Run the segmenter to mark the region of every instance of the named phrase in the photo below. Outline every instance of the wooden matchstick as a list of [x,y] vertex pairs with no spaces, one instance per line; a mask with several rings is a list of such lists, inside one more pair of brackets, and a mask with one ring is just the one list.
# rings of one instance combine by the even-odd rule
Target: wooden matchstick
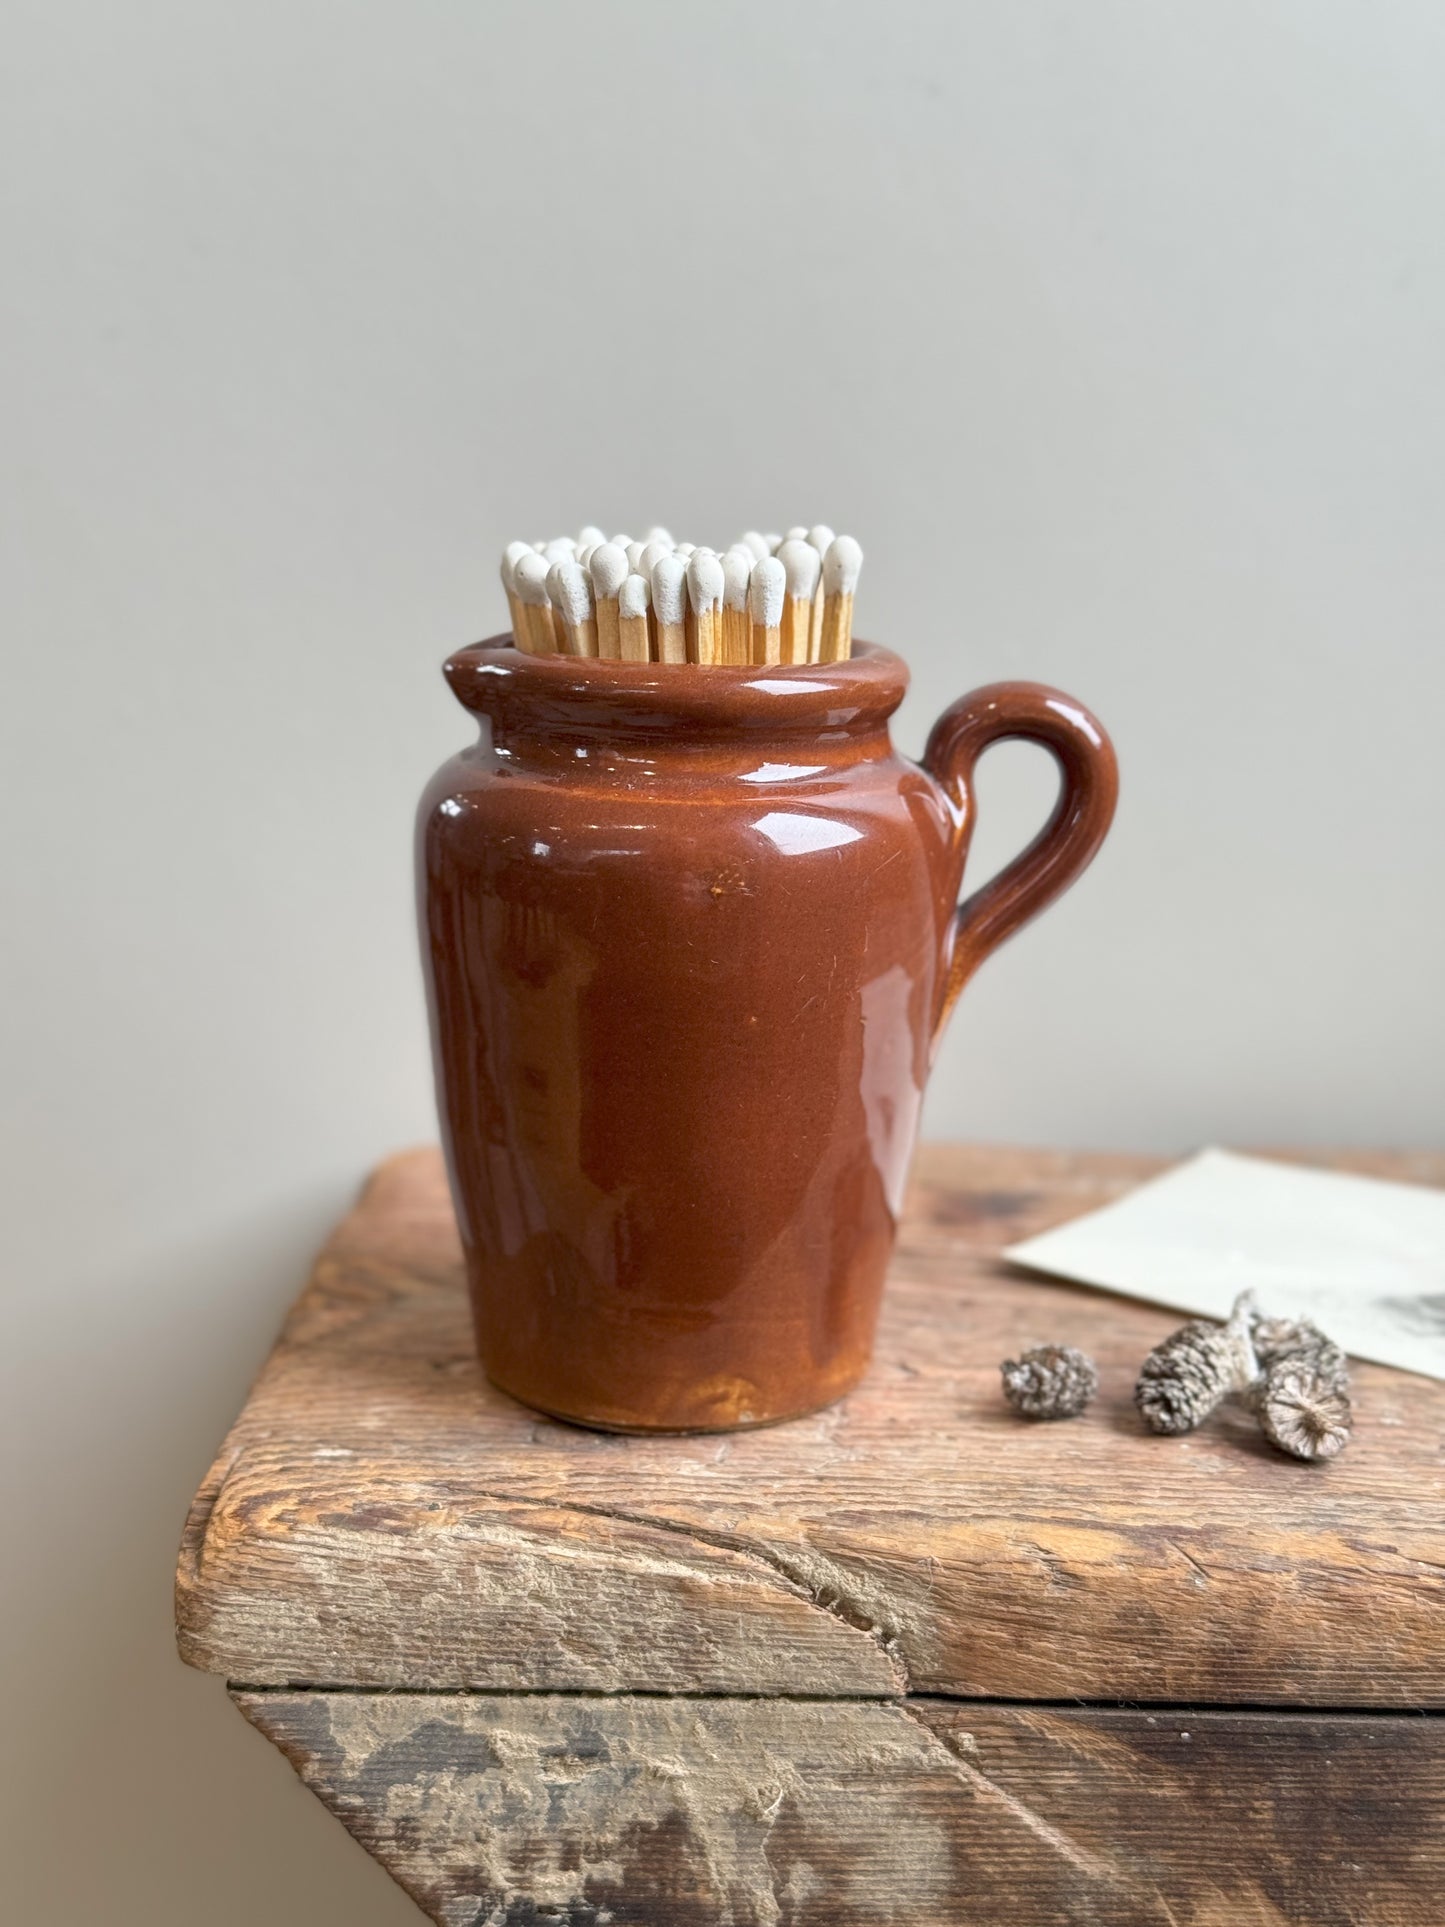
[[862,549],[851,537],[839,536],[831,543],[823,564],[824,608],[819,660],[825,662],[846,660],[850,656],[853,601],[862,561]]
[[782,660],[782,637],[781,626],[786,598],[787,571],[784,563],[774,555],[756,560],[751,573],[749,603],[751,619],[751,659],[754,663],[775,664]]
[[560,564],[554,564],[548,569],[546,583],[549,605],[549,614],[553,636],[552,648],[556,654],[572,654],[565,618],[559,600],[560,581],[558,573]]
[[520,648],[531,654],[547,654],[555,652],[556,643],[547,588],[547,565],[541,554],[531,551],[518,559],[513,572],[514,587],[519,606],[521,628],[515,639]]
[[646,577],[636,572],[627,576],[620,589],[618,598],[620,657],[625,662],[646,662],[650,660],[649,614],[651,598],[650,585]]
[[620,660],[620,639],[618,629],[618,593],[629,572],[625,548],[613,543],[606,543],[595,550],[590,561],[589,568],[593,589],[598,638],[598,655],[603,660]]
[[777,558],[785,570],[786,589],[781,622],[781,662],[792,664],[806,663],[811,660],[811,635],[816,594],[821,574],[821,558],[815,548],[804,539],[792,539],[784,542]]
[[594,658],[598,655],[598,640],[590,578],[575,558],[554,565],[547,578],[549,596],[562,623],[564,652],[575,657]]
[[569,647],[564,620],[554,585],[554,576],[558,564],[574,558],[576,546],[570,537],[559,537],[546,543],[541,552],[548,567],[547,586],[554,637],[554,650],[559,653],[568,653]]
[[522,556],[532,553],[530,545],[519,540],[506,545],[501,564],[501,577],[507,600],[513,636],[518,647],[522,646],[523,621],[520,604],[515,591],[515,565]]
[[[818,661],[821,645],[824,599],[821,570],[821,565],[815,590],[808,660]],[[818,553],[820,565],[835,537],[835,531],[827,525],[819,524],[808,530],[807,539]]]
[[686,636],[686,563],[680,558],[668,552],[654,563],[651,574],[652,598],[658,661],[665,663],[686,663],[688,659]]
[[744,664],[751,661],[751,625],[748,600],[750,576],[754,561],[751,551],[741,545],[735,545],[722,557],[723,581],[722,610],[722,661],[731,664]]
[[711,551],[695,549],[687,563],[688,614],[687,622],[688,660],[706,666],[715,666],[723,660],[721,611],[724,580],[721,562]]

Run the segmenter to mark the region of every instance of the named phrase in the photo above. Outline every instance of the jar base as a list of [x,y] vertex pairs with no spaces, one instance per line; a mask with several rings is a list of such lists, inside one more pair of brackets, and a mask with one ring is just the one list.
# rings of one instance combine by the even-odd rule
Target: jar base
[[559,1422],[588,1431],[627,1436],[671,1436],[678,1437],[719,1435],[764,1429],[800,1420],[826,1410],[842,1401],[857,1386],[862,1374],[822,1398],[778,1414],[711,1424],[650,1423],[583,1415],[566,1411],[521,1394],[488,1370],[485,1374],[489,1383],[527,1409]]

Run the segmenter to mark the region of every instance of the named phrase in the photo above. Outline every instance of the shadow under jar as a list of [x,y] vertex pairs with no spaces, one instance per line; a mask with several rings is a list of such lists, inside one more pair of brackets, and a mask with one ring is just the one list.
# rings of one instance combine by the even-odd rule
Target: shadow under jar
[[[1090,861],[1112,818],[1118,780],[1108,736],[1080,704],[1040,685],[1002,682],[959,700],[937,722],[920,767],[895,752],[887,728],[908,681],[899,657],[864,643],[842,664],[729,668],[625,664],[522,654],[505,638],[459,651],[444,666],[453,693],[480,721],[480,741],[442,766],[422,798],[418,828],[420,912],[440,1110],[483,1367],[496,1385],[544,1413],[611,1430],[728,1430],[799,1415],[837,1400],[866,1370],[930,1060],[953,1001],[981,958],[1064,889]],[[1001,738],[1028,738],[1053,752],[1062,774],[1058,806],[1033,845],[961,908],[957,900],[973,824],[970,777],[980,751]]]

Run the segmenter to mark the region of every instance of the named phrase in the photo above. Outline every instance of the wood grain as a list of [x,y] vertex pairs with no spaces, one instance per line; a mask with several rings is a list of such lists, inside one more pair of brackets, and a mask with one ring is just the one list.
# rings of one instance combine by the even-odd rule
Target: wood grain
[[[1382,1707],[1438,1706],[1445,1697],[1445,1385],[1377,1367],[1359,1369],[1356,1442],[1328,1467],[1296,1465],[1269,1451],[1244,1416],[1224,1416],[1184,1441],[1145,1436],[1129,1402],[1137,1364],[1178,1315],[1005,1271],[996,1249],[1115,1197],[1157,1166],[1130,1158],[934,1147],[921,1153],[871,1376],[844,1404],[812,1420],[730,1437],[620,1439],[539,1419],[481,1381],[474,1362],[455,1234],[437,1153],[409,1152],[383,1165],[328,1245],[194,1507],[182,1553],[177,1602],[182,1653],[193,1664],[250,1685],[971,1697]],[[1088,1415],[1062,1426],[1030,1426],[1013,1419],[999,1396],[998,1361],[1044,1339],[1078,1343],[1098,1360],[1103,1390]],[[1395,1178],[1445,1183],[1445,1157],[1341,1159]]]
[[1445,1724],[1437,1717],[965,1707],[928,1699],[902,1703],[238,1693],[241,1710],[286,1753],[307,1783],[442,1927],[720,1927],[1075,1927],[1436,1927],[1445,1914]]

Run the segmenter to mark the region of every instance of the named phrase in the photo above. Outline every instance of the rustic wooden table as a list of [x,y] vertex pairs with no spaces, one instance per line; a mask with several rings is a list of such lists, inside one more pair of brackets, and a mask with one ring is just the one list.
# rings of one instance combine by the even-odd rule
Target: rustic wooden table
[[[1155,1167],[1143,1159],[935,1147],[921,1153],[871,1376],[837,1409],[775,1429],[723,1437],[610,1438],[541,1419],[485,1384],[474,1363],[458,1250],[438,1154],[419,1150],[384,1164],[330,1242],[192,1510],[181,1555],[177,1613],[183,1657],[227,1679],[234,1701],[433,1920],[451,1927],[713,1927],[954,1927],[954,1923],[1190,1927],[1442,1927],[1445,1901],[1445,1628],[1444,1385],[1380,1368],[1359,1368],[1357,1439],[1328,1467],[1286,1462],[1233,1414],[1180,1441],[1145,1436],[1129,1399],[1138,1363],[1177,1315],[1006,1271],[997,1248],[1112,1198]],[[1082,1420],[1036,1427],[1014,1420],[999,1397],[998,1361],[1051,1338],[1080,1343],[1100,1363],[1101,1396]],[[1445,1157],[1360,1157],[1349,1167],[1442,1185]]]

